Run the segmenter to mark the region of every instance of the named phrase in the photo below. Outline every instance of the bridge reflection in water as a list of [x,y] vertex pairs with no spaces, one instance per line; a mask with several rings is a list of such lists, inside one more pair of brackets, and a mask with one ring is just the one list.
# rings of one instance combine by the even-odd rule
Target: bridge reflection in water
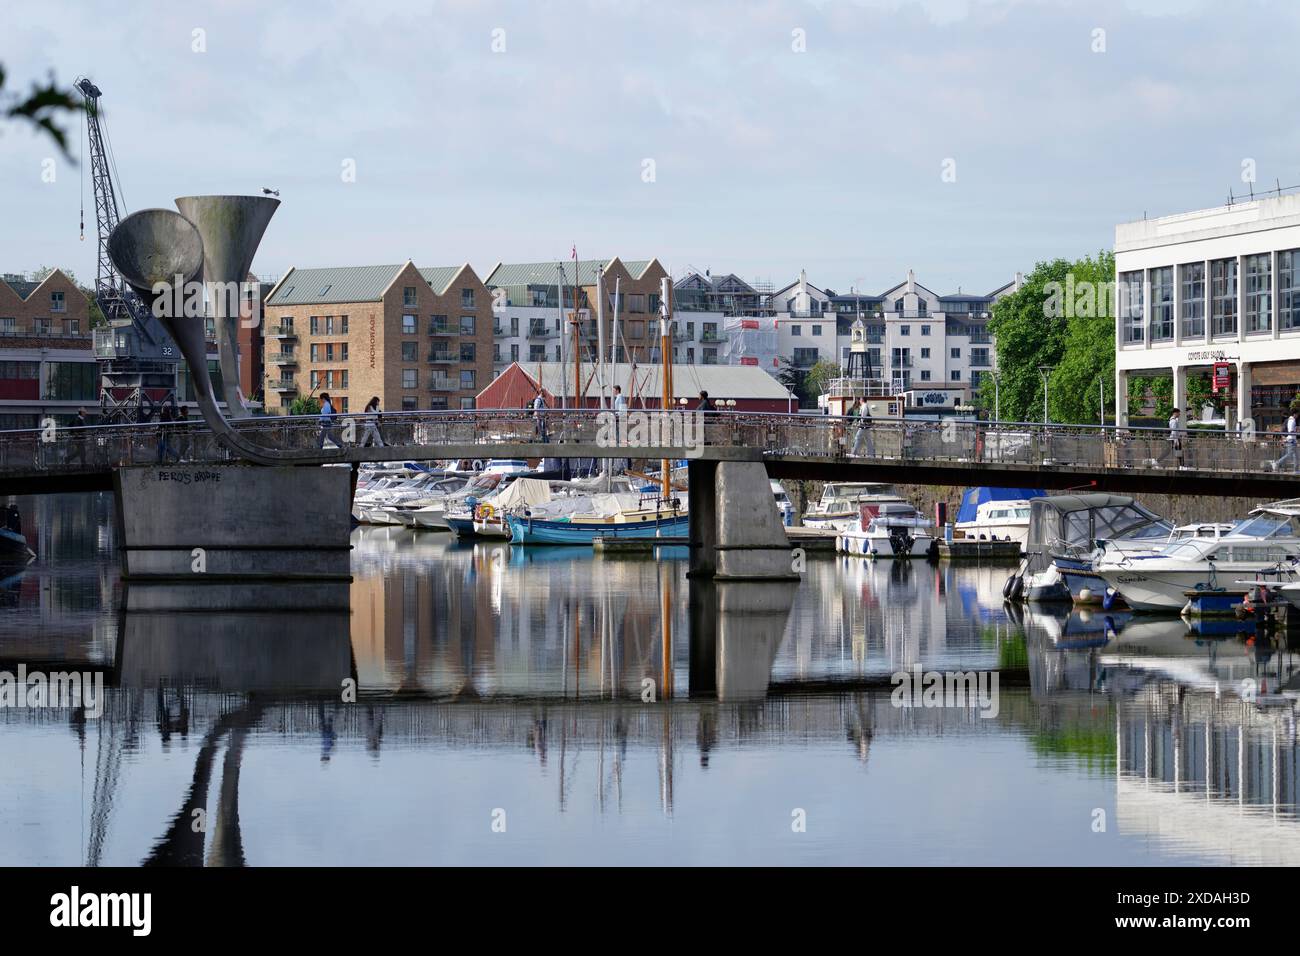
[[[903,860],[923,834],[907,824],[919,803],[934,801],[954,819],[926,817],[935,844],[985,859],[1014,827],[1049,828],[1076,816],[1083,834],[1069,851],[1081,861],[1132,858],[1300,862],[1294,710],[1277,692],[1289,686],[1295,658],[1279,634],[1195,640],[1180,622],[1003,609],[999,591],[1005,569],[815,560],[804,583],[785,587],[687,583],[682,562],[595,558],[491,545],[468,548],[377,528],[357,535],[353,584],[302,590],[296,609],[271,609],[254,594],[247,609],[185,613],[195,595],[164,585],[126,588],[113,615],[112,655],[99,663],[110,687],[104,717],[91,721],[65,711],[0,710],[0,747],[33,777],[0,787],[57,844],[16,850],[20,861],[197,865],[331,861],[450,862],[498,859],[487,826],[491,809],[508,808],[512,833],[528,833],[504,859],[566,858],[566,845],[584,846],[584,859],[690,856],[646,816],[652,810],[730,859],[832,859],[869,833],[878,858]],[[892,705],[890,674],[913,667],[998,671],[1000,712],[987,720],[970,708],[904,709]],[[601,819],[636,819],[645,838],[606,847],[587,830]],[[808,806],[822,837],[781,850],[790,808]],[[831,826],[837,797],[855,806],[890,808],[878,823],[857,813]],[[1111,813],[1112,842],[1088,838],[1088,813],[1097,805]],[[1024,795],[1057,785],[1071,786],[1065,805],[1045,806]],[[1264,692],[1262,701],[1243,701],[1238,689],[1247,676]],[[975,809],[1000,823],[956,829]],[[998,793],[986,806],[965,793],[973,783]],[[739,816],[751,830],[738,832],[717,814]],[[106,625],[68,618],[101,635]]]

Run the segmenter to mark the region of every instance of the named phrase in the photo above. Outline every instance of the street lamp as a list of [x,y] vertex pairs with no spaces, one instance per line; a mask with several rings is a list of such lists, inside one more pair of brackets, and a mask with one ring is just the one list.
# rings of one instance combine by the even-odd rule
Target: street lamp
[[1045,425],[1049,423],[1048,404],[1048,376],[1054,367],[1046,365],[1040,365],[1037,367],[1043,380],[1044,391],[1043,404],[1043,422]]

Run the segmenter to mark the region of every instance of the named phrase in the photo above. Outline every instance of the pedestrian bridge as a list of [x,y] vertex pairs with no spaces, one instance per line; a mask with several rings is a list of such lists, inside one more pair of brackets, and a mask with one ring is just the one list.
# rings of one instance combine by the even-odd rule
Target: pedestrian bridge
[[876,420],[861,436],[855,421],[821,415],[635,411],[617,425],[610,412],[547,410],[540,417],[525,411],[442,411],[384,414],[380,424],[383,446],[365,445],[367,416],[342,414],[321,447],[321,428],[316,417],[260,417],[230,421],[243,449],[235,448],[201,422],[56,428],[0,432],[0,495],[112,489],[114,472],[124,467],[174,463],[223,465],[249,459],[249,451],[274,457],[278,465],[311,465],[496,458],[643,459],[762,463],[770,477],[817,480],[905,482],[957,486],[984,485],[1200,495],[1243,495],[1275,500],[1300,495],[1300,480],[1289,460],[1279,473],[1273,465],[1288,450],[1281,435],[1190,431],[1176,448],[1167,430],[1004,422],[904,422]]

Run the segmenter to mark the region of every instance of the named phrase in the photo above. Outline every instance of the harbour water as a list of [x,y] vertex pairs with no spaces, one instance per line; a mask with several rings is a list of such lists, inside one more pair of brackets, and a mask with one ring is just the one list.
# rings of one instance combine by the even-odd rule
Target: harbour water
[[[1289,686],[1297,660],[1285,633],[1194,634],[1180,619],[1005,607],[1000,593],[1008,567],[811,556],[799,585],[689,583],[684,554],[593,556],[588,549],[458,545],[444,534],[366,527],[353,533],[352,584],[315,587],[290,611],[237,591],[224,607],[197,612],[191,585],[126,586],[118,574],[108,494],[22,499],[27,534],[39,560],[0,583],[0,670],[76,671],[103,676],[103,714],[53,707],[0,707],[0,865],[290,865],[603,863],[624,864],[1109,864],[1300,863],[1297,745],[1292,706],[1276,690]],[[898,681],[937,672],[979,674],[993,697],[982,702],[902,698]]]

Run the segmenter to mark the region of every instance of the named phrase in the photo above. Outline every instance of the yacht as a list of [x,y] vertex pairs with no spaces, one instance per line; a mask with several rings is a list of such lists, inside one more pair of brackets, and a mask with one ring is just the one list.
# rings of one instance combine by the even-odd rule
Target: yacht
[[[1104,555],[1099,558],[1094,569],[1134,610],[1179,611],[1188,603],[1187,591],[1232,588],[1240,579],[1263,575],[1293,581],[1300,575],[1300,500],[1290,500],[1257,507],[1227,534],[1210,537],[1190,537],[1178,540],[1155,552]],[[1290,599],[1283,586],[1282,595]]]
[[910,506],[906,500],[897,493],[893,485],[887,483],[831,482],[824,485],[820,499],[803,517],[803,526],[825,530],[844,531],[859,520],[862,506],[876,507],[888,504],[901,504]]
[[966,538],[981,540],[1014,540],[1024,547],[1028,534],[1030,514],[1030,499],[1044,496],[1045,492],[1034,489],[1005,489],[988,487],[970,488],[964,493],[954,527]]
[[794,508],[784,488],[778,480],[771,480],[770,484],[777,506],[783,526],[789,527],[793,524]]
[[872,558],[927,558],[935,540],[930,520],[907,502],[862,506],[863,513],[836,536],[836,550],[841,553]]

